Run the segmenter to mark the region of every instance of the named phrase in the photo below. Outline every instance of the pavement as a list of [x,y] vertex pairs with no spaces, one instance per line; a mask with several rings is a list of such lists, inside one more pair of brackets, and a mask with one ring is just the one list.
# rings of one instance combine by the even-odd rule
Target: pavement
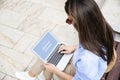
[[[67,17],[67,16],[64,10],[64,4],[66,0],[0,0],[0,80],[18,80],[15,75],[15,72],[18,71],[28,71],[35,62],[37,60],[37,56],[32,52],[32,49],[35,44],[41,37],[45,32],[49,31],[55,36],[57,40],[61,42],[70,45],[79,43],[78,42],[77,33],[73,27],[73,26],[66,24],[65,21]],[[119,28],[120,22],[120,1],[118,0],[106,0],[105,3],[105,4],[101,10],[108,21],[110,23],[112,23],[112,25],[115,25],[115,30],[120,30],[120,26]],[[37,79],[38,80],[44,80],[44,79],[42,75],[39,75]],[[120,37],[119,34],[117,38],[119,41]]]

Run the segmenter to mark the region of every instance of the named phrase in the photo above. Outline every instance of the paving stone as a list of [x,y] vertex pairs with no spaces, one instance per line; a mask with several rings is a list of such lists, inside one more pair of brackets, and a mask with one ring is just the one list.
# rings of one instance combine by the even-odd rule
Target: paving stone
[[0,73],[0,80],[4,78],[6,74],[5,74],[1,72]]
[[10,28],[0,24],[0,44],[5,46],[8,47],[12,48],[17,41],[22,37],[23,33],[23,32],[17,30],[12,28]]
[[95,0],[99,7],[100,7],[101,9],[104,4],[105,0]]
[[19,80],[15,78],[7,75],[3,80]]
[[17,28],[19,26],[17,25],[21,25],[19,24],[26,18],[24,16],[16,12],[14,12],[10,10],[5,9],[1,9],[0,12],[0,23],[6,25],[11,26],[9,27]]
[[24,52],[29,46],[30,45],[31,45],[34,39],[35,39],[37,38],[32,35],[28,34],[24,34],[24,35],[16,44],[13,49],[19,52]]
[[0,71],[4,73],[8,74],[14,77],[15,76],[15,72],[18,71],[23,71],[28,65],[32,59],[32,56],[26,55],[16,51],[12,49],[7,48],[2,46],[0,46]]
[[26,0],[34,3],[41,3],[43,1],[41,0]]
[[13,1],[9,0],[6,0],[3,4],[1,8],[2,9],[6,9],[16,12],[20,13],[20,14],[28,16],[29,15],[35,12],[39,9],[39,11],[42,6],[43,5],[39,3],[39,4],[27,1],[28,0],[11,0]]
[[0,0],[0,9],[1,9],[6,1],[4,0]]
[[64,11],[64,7],[65,3],[66,0],[55,0],[57,1],[51,0],[27,0],[32,2],[35,3],[40,3],[47,7],[52,7],[50,8],[58,9]]
[[[65,25],[67,26],[59,25],[58,25],[51,31],[58,41],[66,44],[72,45],[73,44],[77,44],[78,43],[77,38],[77,33],[73,26],[72,25],[70,26]],[[57,33],[57,34],[56,35],[56,33]]]
[[116,31],[120,32],[120,0],[106,0],[106,1],[102,9],[103,14],[110,25],[112,25],[113,29]]
[[[24,54],[31,56],[34,58],[38,58],[34,52],[32,50],[35,45],[39,39],[39,38],[35,39],[34,39],[24,52]],[[33,61],[34,61],[34,60],[33,59]],[[31,61],[31,63],[32,63],[32,62]]]
[[115,41],[116,41],[120,42],[120,34],[115,34]]
[[36,36],[40,37],[42,33],[43,34],[45,32],[50,30],[54,28],[55,26],[55,25],[51,23],[53,22],[48,21],[40,20],[36,18],[30,21],[24,21],[26,22],[22,24],[20,28],[19,26],[19,30],[20,30],[27,33],[32,34]]
[[65,21],[67,17],[66,13],[62,11],[55,9],[51,8],[47,8],[37,17],[41,20],[47,21],[51,21],[53,23],[58,24],[62,25],[61,24],[65,25],[66,24]]

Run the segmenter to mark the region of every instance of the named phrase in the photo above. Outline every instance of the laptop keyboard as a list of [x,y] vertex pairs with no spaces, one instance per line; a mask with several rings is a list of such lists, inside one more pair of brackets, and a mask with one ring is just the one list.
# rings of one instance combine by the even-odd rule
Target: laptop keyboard
[[65,54],[62,54],[58,52],[60,45],[55,49],[55,50],[51,56],[50,57],[49,59],[48,57],[48,62],[53,64],[56,65],[57,65],[57,64],[63,56]]

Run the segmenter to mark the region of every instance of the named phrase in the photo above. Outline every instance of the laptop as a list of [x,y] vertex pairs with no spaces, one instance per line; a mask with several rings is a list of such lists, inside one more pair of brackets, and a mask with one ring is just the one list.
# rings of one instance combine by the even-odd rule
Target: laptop
[[70,55],[66,54],[62,54],[58,52],[60,46],[64,44],[59,43],[55,38],[50,32],[46,32],[35,45],[33,48],[33,52],[44,62],[46,62],[54,64],[59,70],[63,71],[67,65],[73,55],[74,54],[68,54]]

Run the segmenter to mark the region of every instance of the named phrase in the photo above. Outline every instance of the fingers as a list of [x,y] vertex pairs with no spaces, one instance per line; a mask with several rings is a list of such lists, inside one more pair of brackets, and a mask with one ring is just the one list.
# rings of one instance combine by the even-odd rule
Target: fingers
[[44,66],[53,66],[53,64],[49,63],[44,63]]
[[58,52],[63,54],[63,53],[67,54],[72,52],[72,50],[71,46],[62,45],[62,47],[61,45]]
[[44,65],[45,69],[49,64],[47,63],[45,63]]
[[51,63],[44,63],[44,67],[45,66],[51,65]]
[[45,63],[44,66],[45,67],[47,71],[51,72],[50,68],[50,64],[49,63]]
[[45,62],[47,63],[44,63],[44,65],[48,65],[50,63]]
[[58,51],[60,53],[63,51],[65,51],[65,47],[66,49],[65,45],[61,45]]
[[49,63],[45,63],[44,66],[45,68],[49,70],[49,68],[53,65]]
[[68,53],[70,52],[66,50],[64,52],[64,50],[60,52],[61,54]]

